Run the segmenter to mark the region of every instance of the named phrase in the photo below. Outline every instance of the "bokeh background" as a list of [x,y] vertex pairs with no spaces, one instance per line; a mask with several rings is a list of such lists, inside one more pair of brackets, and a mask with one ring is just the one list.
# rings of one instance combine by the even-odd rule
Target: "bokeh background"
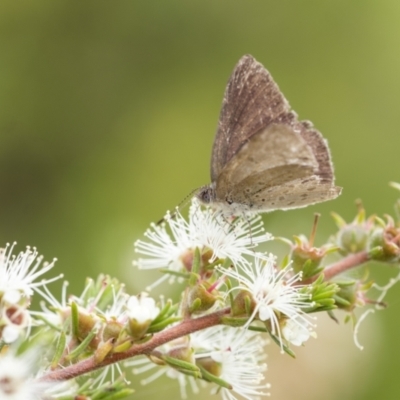
[[[301,118],[312,120],[329,141],[339,185],[344,187],[343,195],[335,201],[291,212],[277,212],[264,216],[268,229],[277,237],[309,232],[314,211],[322,212],[317,243],[322,243],[336,227],[328,214],[334,209],[349,221],[355,214],[354,199],[361,198],[369,213],[391,213],[397,193],[388,187],[388,181],[400,181],[399,159],[400,51],[400,2],[396,0],[367,1],[249,1],[205,0],[152,2],[148,1],[49,1],[2,0],[0,9],[0,244],[16,240],[21,251],[25,245],[35,245],[47,260],[58,257],[56,272],[64,272],[72,292],[81,292],[85,276],[95,276],[100,272],[111,274],[126,282],[130,291],[136,293],[159,274],[140,273],[132,267],[133,245],[150,223],[178,204],[191,190],[209,181],[209,157],[225,85],[234,65],[243,54],[250,53],[268,68]],[[361,353],[353,344],[351,327],[323,319],[319,322],[318,337],[298,352],[296,361],[271,348],[267,378],[272,384],[272,399],[398,399],[400,395],[400,345],[399,338],[400,288],[396,287],[388,295],[389,309],[369,317],[361,329],[360,339],[366,348]],[[144,387],[133,381],[139,399],[178,397],[177,383],[168,380]],[[372,271],[383,282],[392,271],[387,267],[373,266]],[[192,398],[208,398],[208,391],[203,393]]]

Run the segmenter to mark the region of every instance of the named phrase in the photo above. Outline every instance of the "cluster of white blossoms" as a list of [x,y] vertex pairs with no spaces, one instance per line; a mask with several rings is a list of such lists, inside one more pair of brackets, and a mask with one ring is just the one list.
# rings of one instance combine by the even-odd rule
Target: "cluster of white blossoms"
[[[234,393],[249,399],[253,399],[265,394],[270,385],[263,383],[266,366],[263,362],[265,338],[268,332],[286,351],[290,344],[300,346],[314,334],[311,320],[304,310],[312,306],[310,297],[299,283],[302,273],[295,274],[289,265],[278,269],[275,257],[270,254],[256,251],[256,247],[272,239],[271,235],[264,232],[260,215],[228,220],[222,215],[208,208],[202,208],[194,198],[191,204],[187,221],[178,210],[172,217],[168,213],[163,224],[153,225],[145,234],[147,241],[138,240],[135,244],[136,252],[144,256],[133,263],[141,269],[160,268],[165,275],[150,287],[169,279],[172,284],[176,277],[192,279],[192,286],[183,296],[182,304],[189,309],[189,316],[194,317],[230,307],[232,319],[227,324],[238,325],[242,327],[220,326],[191,334],[189,340],[194,358],[205,374],[202,364],[221,380],[219,389],[224,399],[235,399]],[[196,380],[168,366],[142,381],[147,384],[163,373],[178,380],[181,387],[182,397],[186,396],[186,387],[188,379],[193,390],[197,391]],[[135,373],[143,372],[155,368],[148,359],[140,361],[133,361],[128,365],[136,365]],[[194,267],[197,250],[200,264]],[[265,333],[251,331],[255,325]],[[207,305],[197,309],[193,304],[202,303]],[[205,289],[207,296],[203,296],[199,286]],[[208,304],[208,295],[216,299]],[[169,352],[174,344],[170,343],[167,348]],[[207,376],[205,380],[214,381]]]
[[[212,394],[221,393],[223,400],[232,400],[236,399],[234,392],[248,399],[256,399],[260,396],[269,395],[270,384],[265,382],[264,372],[268,369],[265,362],[266,355],[265,350],[266,340],[255,332],[226,326],[217,326],[193,333],[188,338],[163,345],[160,350],[165,353],[170,353],[176,348],[187,346],[192,350],[195,363],[200,367],[205,378],[210,378],[209,370],[213,375],[209,381],[217,383],[211,390]],[[196,379],[188,374],[181,373],[177,369],[170,366],[161,367],[146,358],[140,358],[126,362],[125,366],[134,367],[133,372],[139,374],[157,370],[140,382],[145,385],[164,375],[178,382],[180,389],[181,396],[184,400],[188,397],[187,388],[190,387],[193,393],[199,393],[200,387],[206,387],[205,381]],[[215,381],[215,373],[220,378]]]
[[[29,248],[15,256],[13,252],[14,245],[0,251],[0,400],[26,400],[75,399],[80,394],[85,398],[91,398],[90,394],[96,395],[110,389],[114,382],[126,384],[121,378],[123,373],[119,365],[107,367],[94,379],[90,379],[80,387],[75,380],[45,379],[46,375],[58,367],[73,365],[72,353],[79,358],[88,350],[81,346],[86,341],[86,347],[92,342],[95,351],[101,354],[107,344],[105,336],[111,330],[130,331],[130,335],[116,334],[116,338],[110,338],[113,344],[127,343],[131,346],[131,338],[147,328],[160,312],[155,300],[145,294],[130,296],[124,290],[124,285],[109,277],[102,276],[96,281],[88,279],[81,296],[67,295],[68,282],[64,282],[60,301],[51,293],[47,284],[60,278],[42,279],[42,275],[54,267],[55,260],[51,263],[43,263],[36,250]],[[46,301],[41,303],[41,312],[29,309],[35,291]],[[76,320],[75,328],[71,328],[71,317]],[[107,381],[111,369],[111,383]],[[114,379],[115,371],[120,378]],[[40,329],[31,335],[35,328]]]
[[30,324],[30,317],[29,308],[34,290],[49,283],[58,278],[36,282],[37,279],[51,269],[54,265],[55,260],[51,263],[42,264],[42,257],[39,257],[35,248],[32,249],[28,247],[25,252],[21,252],[16,256],[12,253],[14,245],[7,245],[7,247],[0,250],[0,338],[2,342],[9,343],[15,342]]
[[26,338],[34,323],[33,313],[29,309],[34,292],[59,278],[36,280],[53,268],[55,260],[50,263],[42,263],[42,257],[38,256],[36,249],[27,248],[25,252],[21,252],[17,255],[13,255],[14,244],[0,250],[0,345],[3,350],[0,354],[0,399],[21,400],[32,400],[58,398],[65,396],[72,396],[75,392],[76,387],[73,381],[59,382],[46,382],[39,380],[45,371],[45,365],[42,358],[43,352],[40,346],[23,353],[17,351],[19,342]]
[[[172,284],[179,280],[180,302],[162,298],[157,302],[145,292],[134,295],[127,293],[124,284],[112,277],[100,274],[97,279],[88,278],[80,295],[67,294],[67,281],[63,286],[60,300],[46,286],[61,277],[43,279],[43,275],[53,268],[55,262],[43,263],[34,247],[13,256],[14,244],[0,250],[0,400],[71,400],[75,398],[124,398],[134,391],[127,387],[124,368],[148,375],[141,382],[150,384],[162,374],[177,381],[183,398],[188,397],[188,387],[195,393],[202,387],[211,386],[211,392],[220,394],[223,400],[242,398],[253,400],[269,394],[270,386],[265,380],[265,346],[270,340],[278,345],[282,353],[293,355],[292,346],[300,346],[315,335],[312,313],[342,309],[354,317],[353,309],[370,304],[381,307],[385,293],[400,279],[400,273],[381,289],[365,278],[330,281],[336,276],[373,258],[391,264],[400,262],[400,228],[389,217],[386,224],[376,218],[365,221],[361,210],[354,223],[347,224],[341,221],[335,244],[329,243],[318,249],[305,237],[296,237],[285,260],[291,260],[279,266],[275,256],[263,250],[273,237],[265,232],[260,215],[228,219],[222,214],[201,206],[194,198],[186,220],[178,210],[173,216],[167,214],[162,224],[152,226],[145,234],[146,239],[135,242],[135,250],[142,256],[134,264],[142,270],[158,269],[164,274],[150,288],[167,281]],[[347,258],[326,267],[321,262],[330,251]],[[43,298],[39,311],[30,309],[35,292]],[[367,292],[372,287],[383,292],[377,300],[368,299]],[[369,239],[353,243],[361,229]],[[371,310],[366,310],[353,330],[356,337],[360,323]]]

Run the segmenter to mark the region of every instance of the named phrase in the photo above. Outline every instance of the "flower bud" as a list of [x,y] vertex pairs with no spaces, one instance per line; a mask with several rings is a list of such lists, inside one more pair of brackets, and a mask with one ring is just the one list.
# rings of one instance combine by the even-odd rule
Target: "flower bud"
[[143,293],[139,296],[132,296],[129,298],[127,306],[129,319],[128,324],[128,328],[130,333],[133,338],[138,339],[142,338],[146,333],[152,321],[156,318],[160,311],[161,310],[157,307],[154,299],[150,297],[147,297],[147,294]]
[[208,282],[204,281],[202,284],[198,284],[193,287],[188,288],[187,297],[187,306],[190,313],[200,313],[209,310],[215,303],[218,297],[214,295],[207,289],[211,286]]
[[[205,248],[200,252],[199,259],[200,264],[196,272],[203,278],[201,279],[206,279],[210,277],[213,271],[212,268],[207,268],[211,265],[209,260],[212,258],[213,254],[212,250]],[[185,268],[188,272],[193,272],[193,265],[196,255],[195,256],[196,249],[191,249],[186,251],[180,256],[180,260]]]
[[306,279],[317,274],[323,270],[323,268],[320,264],[324,257],[328,254],[338,249],[332,245],[328,245],[320,248],[312,246],[312,245],[305,236],[302,235],[294,238],[296,244],[292,246],[292,250],[290,256],[292,262],[291,265],[295,273],[303,272],[302,278]]
[[348,224],[336,213],[332,213],[332,215],[340,229],[337,234],[335,242],[339,248],[339,250],[342,255],[346,255],[350,253],[356,253],[366,249],[369,236],[374,226],[374,217],[370,217],[366,221],[365,216],[365,210],[361,207],[354,220]]
[[95,352],[94,357],[96,363],[101,363],[111,351],[113,348],[113,343],[112,339],[108,340],[108,341],[100,343]]
[[196,360],[197,365],[201,366],[203,368],[208,372],[213,375],[218,377],[221,375],[222,371],[222,367],[221,363],[217,362],[211,357],[201,357]]
[[371,258],[379,261],[388,262],[398,262],[400,258],[400,229],[396,227],[392,218],[387,215],[387,223],[385,223],[381,220],[376,219],[382,226],[375,229],[372,234],[368,243],[368,247]]
[[352,312],[354,308],[363,306],[367,303],[373,302],[366,297],[366,292],[370,289],[372,285],[372,281],[366,281],[366,277],[359,280],[349,280],[345,281],[337,282],[336,283],[340,290],[336,293],[335,299],[337,307],[346,311]]
[[187,362],[193,364],[195,364],[194,352],[190,345],[186,344],[182,344],[174,347],[167,352],[168,356],[178,360]]
[[106,341],[110,339],[117,339],[119,336],[123,328],[123,325],[119,322],[115,320],[111,320],[106,323],[103,329],[102,334],[102,338],[105,342]]
[[[82,341],[92,332],[96,325],[100,323],[100,319],[96,315],[89,313],[85,310],[79,307],[78,308],[78,319],[77,334],[77,338]],[[97,348],[98,344],[100,340],[97,336],[91,341],[90,346],[93,348]]]
[[0,321],[0,339],[6,343],[11,343],[17,340],[21,333],[27,326],[30,320],[28,311],[24,308],[20,306],[12,304],[3,303],[1,306]]
[[234,316],[244,316],[242,315],[250,316],[256,305],[256,303],[252,296],[250,292],[241,289],[234,299],[232,304],[231,305],[231,314]]

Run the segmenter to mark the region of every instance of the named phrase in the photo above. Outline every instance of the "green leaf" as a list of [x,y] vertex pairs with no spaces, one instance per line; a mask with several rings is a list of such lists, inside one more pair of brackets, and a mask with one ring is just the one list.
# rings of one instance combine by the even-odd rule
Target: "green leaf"
[[61,332],[59,336],[59,338],[57,342],[55,352],[53,356],[53,358],[51,362],[51,368],[54,369],[56,368],[63,354],[66,347],[66,336],[65,332]]
[[167,326],[173,323],[178,322],[182,320],[182,317],[169,317],[171,318],[167,318],[160,322],[159,323],[150,325],[150,326],[147,331],[147,333],[151,333],[158,332],[162,330]]
[[200,269],[201,267],[201,258],[200,251],[198,247],[195,248],[194,254],[190,276],[188,284],[190,285],[188,286],[194,286],[198,282]]
[[351,302],[350,302],[339,296],[334,296],[335,302],[340,305],[344,307],[348,307],[351,306]]
[[201,374],[198,366],[192,363],[177,359],[177,358],[172,357],[165,355],[163,357],[162,355],[162,360],[166,362],[167,364],[183,373],[191,375],[200,378]]
[[73,351],[69,353],[66,357],[67,360],[72,360],[76,358],[82,354],[86,349],[89,345],[92,340],[96,335],[98,333],[97,329],[93,329],[79,345]]
[[72,302],[71,305],[71,313],[72,319],[71,317],[72,329],[72,334],[74,338],[78,338],[79,336],[79,314],[78,305],[74,302]]
[[152,322],[150,326],[150,328],[157,325],[158,324],[168,318],[172,315],[175,314],[179,307],[179,304],[175,304],[173,305],[171,300],[168,300],[166,304],[159,314]]
[[250,325],[248,328],[248,330],[254,331],[256,332],[269,333],[269,331],[264,327],[258,326],[254,326]]

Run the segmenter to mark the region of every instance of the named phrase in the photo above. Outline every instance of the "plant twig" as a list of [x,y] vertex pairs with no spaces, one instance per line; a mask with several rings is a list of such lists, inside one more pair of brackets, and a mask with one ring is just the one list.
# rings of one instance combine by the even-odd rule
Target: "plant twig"
[[[350,269],[358,266],[370,260],[368,253],[366,251],[362,251],[357,253],[349,255],[341,260],[326,267],[323,272],[324,276],[326,282],[331,279],[335,276],[341,273]],[[304,281],[303,280],[302,284],[309,284],[315,281],[319,276],[314,276]]]
[[133,345],[128,351],[121,353],[115,353],[108,357],[100,363],[96,363],[95,358],[92,356],[78,363],[59,370],[53,371],[41,377],[40,381],[61,381],[70,379],[109,365],[138,355],[149,354],[158,346],[194,332],[219,324],[222,317],[230,312],[230,308],[226,308],[208,315],[194,319],[186,320],[179,324],[166,330],[154,335],[152,339],[142,344]]

